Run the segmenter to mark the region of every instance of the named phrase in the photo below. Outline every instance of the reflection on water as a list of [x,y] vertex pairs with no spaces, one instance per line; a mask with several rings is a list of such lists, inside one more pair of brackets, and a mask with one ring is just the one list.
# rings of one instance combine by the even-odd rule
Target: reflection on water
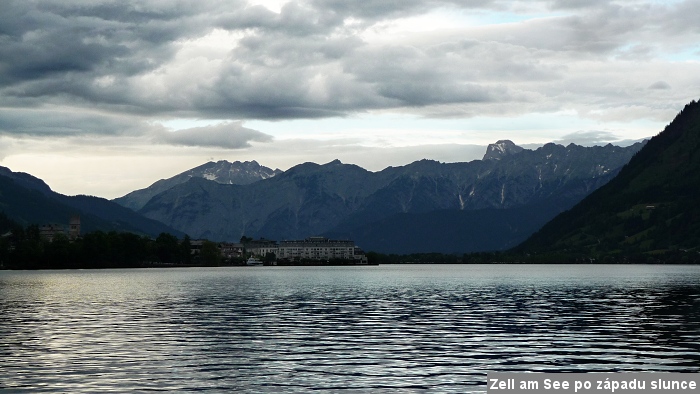
[[417,265],[365,267],[233,267],[214,269],[156,269],[89,271],[0,272],[0,389],[72,392],[167,390],[198,390],[268,392],[305,392],[315,388],[329,391],[484,392],[487,371],[655,371],[700,372],[700,267],[668,266],[609,266]]

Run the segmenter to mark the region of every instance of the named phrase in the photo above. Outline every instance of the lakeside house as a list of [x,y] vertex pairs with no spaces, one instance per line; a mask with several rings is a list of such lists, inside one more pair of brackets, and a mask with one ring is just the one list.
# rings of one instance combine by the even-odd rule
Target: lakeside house
[[44,224],[39,229],[39,233],[41,238],[49,242],[53,242],[54,238],[59,234],[65,235],[70,241],[74,241],[80,237],[81,229],[80,215],[72,215],[69,221],[68,227],[58,224]]
[[218,244],[219,249],[222,255],[225,259],[229,260],[233,258],[242,258],[244,255],[244,245],[241,243],[229,243],[223,242]]

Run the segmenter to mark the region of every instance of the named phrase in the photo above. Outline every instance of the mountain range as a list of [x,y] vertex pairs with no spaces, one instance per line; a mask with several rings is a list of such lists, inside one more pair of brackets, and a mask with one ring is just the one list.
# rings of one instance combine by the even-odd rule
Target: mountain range
[[654,137],[630,161],[613,180],[590,195],[570,210],[556,217],[516,249],[531,254],[560,254],[613,261],[658,262],[658,257],[676,254],[679,262],[698,262],[700,258],[700,208],[697,195],[700,187],[700,102],[693,101],[685,107],[661,133]]
[[623,148],[611,145],[592,147],[549,144],[534,150],[524,149],[505,139],[489,145],[483,159],[464,163],[442,163],[424,160],[374,173],[336,160],[326,164],[304,163],[283,171],[268,169],[255,162],[226,162],[208,163],[115,200],[121,204],[92,196],[65,196],[55,192],[41,179],[0,166],[0,210],[4,216],[21,224],[65,223],[71,215],[80,213],[84,231],[113,230],[155,235],[165,231],[180,237],[187,233],[193,237],[237,241],[242,235],[282,240],[317,235],[352,239],[367,250],[389,253],[437,252],[456,253],[512,249],[502,256],[527,256],[551,261],[600,259],[604,262],[700,262],[700,210],[696,197],[700,179],[700,103],[693,101],[658,135],[649,141]]
[[[461,163],[443,163],[427,160],[373,172],[336,160],[326,164],[304,163],[283,172],[260,166],[256,163],[210,163],[114,200],[147,217],[164,223],[195,238],[236,241],[243,235],[281,240],[303,238],[314,235],[353,239],[365,249],[389,253],[407,253],[418,251],[457,253],[485,250],[500,250],[517,245],[553,217],[572,206],[616,175],[619,170],[644,144],[639,143],[624,148],[611,145],[590,147],[549,144],[535,150],[524,149],[504,139],[488,146],[484,159]],[[216,175],[216,174],[244,174],[246,179]]]

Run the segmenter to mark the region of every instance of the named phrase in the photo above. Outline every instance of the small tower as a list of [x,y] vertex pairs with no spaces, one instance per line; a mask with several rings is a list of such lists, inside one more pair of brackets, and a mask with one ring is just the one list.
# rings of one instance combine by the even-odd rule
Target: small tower
[[80,237],[80,216],[78,215],[74,215],[70,217],[69,228],[69,238],[70,240],[74,240]]

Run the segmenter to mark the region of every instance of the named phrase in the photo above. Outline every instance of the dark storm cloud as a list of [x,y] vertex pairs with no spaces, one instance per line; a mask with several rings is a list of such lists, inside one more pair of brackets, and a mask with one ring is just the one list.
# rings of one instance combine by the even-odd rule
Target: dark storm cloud
[[409,16],[428,11],[437,7],[450,7],[466,9],[486,9],[491,8],[500,9],[504,8],[499,4],[503,1],[485,0],[472,0],[468,1],[458,0],[405,0],[401,1],[389,0],[374,0],[356,1],[334,0],[311,0],[310,3],[316,8],[330,10],[344,17],[351,17],[369,21],[374,21],[392,18]]
[[[352,37],[324,37],[339,22],[330,13],[291,3],[284,6],[280,15],[259,7],[248,7],[242,2],[184,2],[156,3],[116,2],[112,3],[68,2],[53,3],[5,2],[0,5],[0,71],[0,106],[40,102],[85,104],[110,107],[119,112],[146,113],[189,112],[240,117],[264,117],[281,118],[337,116],[347,109],[333,105],[348,98],[336,93],[353,89],[331,80],[339,76],[313,67],[341,57],[360,41]],[[157,71],[170,63],[183,41],[204,36],[216,27],[248,32],[228,61],[229,66],[211,71],[219,82],[212,86],[197,85],[192,91],[180,92],[178,81],[167,81],[165,96],[153,97],[151,86],[144,86],[137,78]],[[328,83],[320,97],[310,94],[306,85],[310,79],[326,75]],[[169,97],[188,95],[187,99],[178,101]],[[327,94],[340,99],[325,100]],[[315,36],[307,41],[302,37]]]
[[47,110],[41,109],[0,109],[0,135],[11,136],[21,135],[33,137],[49,137],[56,138],[83,137],[93,135],[112,137],[129,137],[137,141],[147,140],[158,143],[185,146],[214,147],[229,149],[237,149],[249,147],[251,142],[271,142],[274,138],[269,135],[243,126],[242,122],[229,122],[211,126],[190,128],[176,131],[167,130],[160,125],[134,118],[95,112],[75,111],[64,109]]
[[45,109],[30,108],[24,109],[20,108],[0,109],[0,135],[17,135],[63,137],[84,136],[94,134],[113,136],[136,136],[141,135],[150,127],[144,122],[135,122],[132,118],[109,114],[78,110],[67,108]]
[[[667,5],[632,1],[615,2],[566,0],[533,2],[420,0],[370,0],[358,2],[335,0],[289,1],[278,13],[243,1],[24,1],[0,1],[0,108],[72,107],[71,117],[81,108],[134,118],[123,125],[127,129],[140,122],[140,116],[233,119],[281,119],[335,117],[373,110],[406,109],[422,114],[449,113],[466,116],[481,113],[499,114],[557,110],[565,97],[574,108],[603,100],[619,107],[638,92],[608,86],[618,75],[589,72],[589,62],[606,62],[611,56],[626,60],[649,58],[666,46],[666,39],[680,45],[697,39],[700,32],[692,11],[700,4],[695,0]],[[564,10],[563,15],[483,27],[465,26],[444,31],[431,31],[377,39],[401,18],[418,16],[442,7],[462,16],[493,11],[516,13],[525,6],[539,11]],[[216,48],[194,44],[215,32],[223,32]],[[50,129],[27,120],[27,127],[5,127],[17,133]],[[92,127],[94,133],[111,133],[112,121],[106,116],[107,127]],[[659,80],[660,76],[647,76],[646,81]],[[668,79],[674,87],[684,84]]]
[[92,72],[97,73],[104,72],[131,75],[151,69],[172,54],[167,44],[196,30],[187,12],[195,10],[197,2],[180,2],[177,7],[168,8],[151,5],[137,6],[128,1],[111,3],[87,2],[71,2],[13,1],[3,1],[0,7],[0,57],[3,70],[3,84],[10,84],[17,81],[35,80],[71,72],[83,73]]
[[[107,2],[63,1],[59,2],[25,1],[3,1],[0,7],[0,105],[70,104],[80,106],[120,106],[111,108],[116,112],[139,112],[137,107],[143,107],[128,88],[127,79],[154,70],[173,55],[175,39],[200,34],[202,27],[199,2],[181,2],[169,4],[152,2],[142,4],[127,1]],[[114,82],[108,90],[98,84],[101,78],[109,78]]]
[[[332,1],[288,2],[278,15],[260,6],[248,7],[242,2],[210,2],[182,1],[174,3],[134,2],[41,2],[11,1],[0,4],[0,25],[2,29],[0,52],[1,82],[5,99],[47,98],[87,100],[91,102],[123,105],[122,110],[138,111],[138,106],[159,112],[197,110],[219,114],[230,110],[235,115],[283,117],[334,116],[355,109],[383,107],[397,98],[397,91],[412,91],[413,87],[379,86],[373,99],[360,92],[369,86],[351,89],[331,83],[316,97],[300,86],[316,76],[329,79],[350,80],[355,76],[331,69],[329,62],[345,57],[363,42],[350,33],[341,31],[347,17],[365,18],[371,20],[421,12],[437,5],[445,5],[451,2],[413,0],[402,2],[374,0],[360,3]],[[234,31],[249,31],[231,57],[232,65],[221,72],[222,89],[235,90],[236,94],[219,94],[220,101],[212,104],[216,97],[204,98],[191,102],[192,108],[183,108],[175,102],[143,100],[128,85],[126,78],[156,70],[173,57],[177,41],[203,35],[216,26]],[[114,80],[108,91],[95,85],[95,81],[106,76]],[[443,97],[444,87],[439,87],[433,97],[443,101],[450,101],[455,92]],[[412,105],[420,102],[398,95],[400,100]],[[483,1],[468,5],[477,7],[489,3]],[[287,83],[280,84],[281,77],[275,74],[283,74]],[[420,100],[421,105],[432,102],[429,98]],[[468,100],[473,99],[474,93],[467,93]],[[271,88],[280,89],[277,93],[270,93]],[[314,69],[317,64],[329,66]]]

